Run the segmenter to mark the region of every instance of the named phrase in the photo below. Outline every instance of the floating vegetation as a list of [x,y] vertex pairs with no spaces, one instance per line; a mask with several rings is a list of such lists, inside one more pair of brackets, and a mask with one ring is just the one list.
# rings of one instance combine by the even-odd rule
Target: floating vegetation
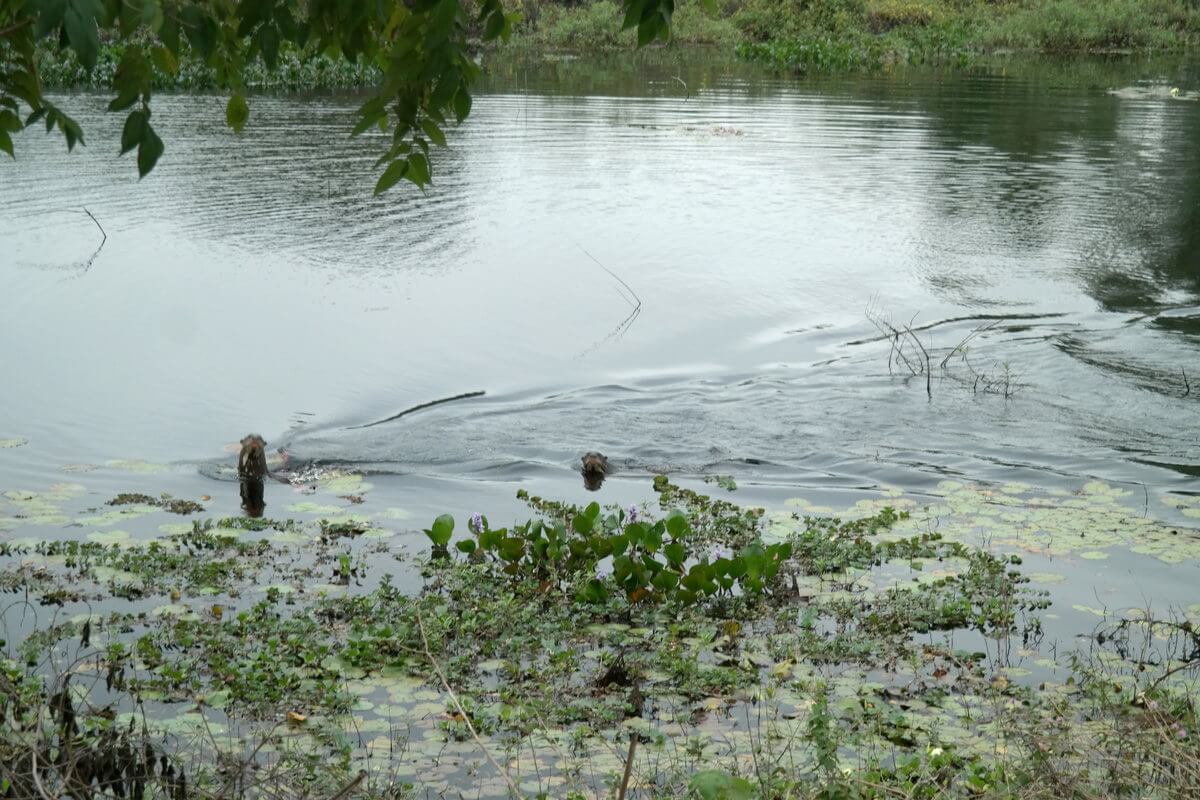
[[112,460],[107,462],[107,466],[111,468],[135,473],[150,474],[165,472],[170,468],[166,465],[136,459],[130,460]]
[[[1127,786],[1182,797],[1200,763],[1195,751],[1199,604],[1162,618],[1147,610],[1062,604],[1088,633],[1083,648],[1068,652],[1046,638],[1054,593],[1073,579],[1047,566],[1061,559],[1067,572],[1122,547],[1163,555],[1194,552],[1194,537],[1123,505],[1127,492],[1098,482],[1067,493],[944,482],[923,505],[892,490],[833,514],[800,497],[775,510],[742,507],[659,478],[652,484],[659,508],[583,506],[520,493],[532,518],[497,527],[480,513],[461,528],[446,514],[424,529],[430,548],[410,565],[386,521],[410,518],[404,509],[349,515],[330,485],[312,502],[289,506],[302,520],[236,517],[168,523],[162,496],[125,494],[110,503],[129,530],[94,530],[66,542],[8,533],[0,541],[0,590],[29,600],[0,608],[0,712],[15,723],[0,730],[0,795],[40,782],[49,796],[226,796],[234,785],[241,796],[458,796],[569,796],[716,797],[1055,796],[1053,787],[1074,786],[1087,796],[1121,796]],[[5,505],[77,523],[97,517],[94,510],[72,507],[83,487],[4,493]]]
[[721,488],[731,492],[737,490],[737,485],[733,476],[725,475],[713,475],[704,477],[705,483],[715,484]]
[[121,506],[130,505],[148,507],[159,507],[176,514],[187,515],[204,511],[204,506],[198,502],[173,498],[168,495],[164,495],[159,498],[153,498],[147,495],[134,493],[121,493],[105,504],[112,506]]
[[0,438],[0,449],[8,449],[20,447],[28,444],[28,440],[23,437],[15,437],[11,438]]

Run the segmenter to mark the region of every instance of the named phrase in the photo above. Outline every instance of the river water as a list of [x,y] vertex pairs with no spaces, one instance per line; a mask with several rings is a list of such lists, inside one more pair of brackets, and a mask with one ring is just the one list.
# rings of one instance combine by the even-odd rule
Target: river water
[[[0,162],[0,375],[0,435],[29,441],[0,453],[0,486],[42,485],[62,479],[62,466],[132,458],[176,465],[172,487],[195,494],[213,486],[193,468],[251,429],[306,459],[343,461],[397,476],[397,492],[418,486],[423,506],[469,512],[480,496],[508,497],[522,481],[582,494],[574,468],[582,451],[601,450],[631,479],[661,468],[683,477],[730,473],[749,492],[927,490],[946,478],[1072,487],[1093,478],[1182,493],[1194,488],[1200,395],[1200,105],[1188,95],[1198,70],[1172,61],[1018,62],[953,73],[924,70],[798,81],[684,51],[638,59],[500,65],[435,166],[434,185],[424,194],[408,186],[372,197],[382,135],[349,139],[355,96],[257,97],[244,135],[224,129],[221,96],[158,96],[153,114],[168,148],[155,173],[139,183],[132,156],[116,157],[121,122],[95,93],[61,98],[86,128],[89,145],[68,156],[60,139],[28,131],[18,139],[18,160]],[[487,394],[426,409],[388,423],[350,430],[431,400],[477,390]],[[878,322],[911,327],[930,359],[910,339],[897,355]]]

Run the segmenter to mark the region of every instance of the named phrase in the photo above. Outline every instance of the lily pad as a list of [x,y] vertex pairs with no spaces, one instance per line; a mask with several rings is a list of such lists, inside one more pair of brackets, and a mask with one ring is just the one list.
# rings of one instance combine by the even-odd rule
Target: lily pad
[[287,510],[293,513],[316,515],[335,515],[343,511],[341,506],[325,505],[309,501],[305,501],[292,504],[287,506]]
[[131,539],[131,533],[121,530],[114,530],[112,531],[95,531],[86,535],[89,541],[105,545],[122,544],[128,543]]
[[16,437],[12,438],[0,439],[0,449],[9,449],[22,446],[28,443],[28,439],[21,437]]
[[127,460],[114,460],[106,462],[106,465],[112,468],[132,472],[144,474],[150,474],[166,472],[170,469],[167,465],[155,463],[143,460],[133,459]]

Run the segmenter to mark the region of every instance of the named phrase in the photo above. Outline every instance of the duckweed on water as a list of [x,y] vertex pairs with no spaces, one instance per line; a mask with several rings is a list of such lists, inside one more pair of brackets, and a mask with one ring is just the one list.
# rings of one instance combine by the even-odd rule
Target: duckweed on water
[[[349,515],[328,496],[302,510],[312,521],[231,518],[199,521],[151,542],[119,530],[83,541],[0,538],[0,588],[50,606],[35,614],[23,602],[0,610],[6,659],[0,672],[4,719],[20,720],[0,735],[0,796],[16,796],[36,778],[53,793],[99,797],[97,786],[146,787],[149,797],[238,796],[333,796],[366,772],[354,790],[364,797],[508,795],[510,779],[527,796],[601,797],[614,795],[633,751],[628,795],[726,797],[1050,797],[1063,784],[1114,797],[1156,786],[1168,798],[1197,765],[1193,678],[1199,605],[1174,622],[1145,614],[1109,619],[1084,650],[1055,661],[1042,648],[1042,616],[1062,575],[1023,569],[1022,561],[1151,546],[1170,530],[1121,506],[1119,491],[1093,484],[1072,495],[946,483],[926,508],[894,492],[833,518],[798,498],[783,511],[750,510],[659,479],[654,483],[662,515],[524,496],[536,518],[494,530],[485,517],[458,533],[451,516],[439,517],[426,531],[434,548],[410,583],[386,574],[406,569],[388,526],[408,512]],[[66,510],[77,490],[4,496],[41,516],[88,516]],[[136,499],[146,525],[161,534],[166,510]],[[72,772],[55,753],[72,753],[90,772]]]

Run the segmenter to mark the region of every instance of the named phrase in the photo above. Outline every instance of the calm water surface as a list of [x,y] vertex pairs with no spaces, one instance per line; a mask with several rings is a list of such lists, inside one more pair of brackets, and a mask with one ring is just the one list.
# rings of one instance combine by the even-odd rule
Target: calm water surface
[[[513,480],[571,484],[579,452],[603,449],[631,476],[662,467],[682,475],[725,472],[762,491],[869,489],[891,484],[917,493],[948,477],[1073,486],[1092,476],[1175,492],[1194,489],[1200,373],[1200,102],[1170,98],[1168,86],[1195,84],[1196,69],[1165,63],[1003,65],[963,75],[921,71],[833,80],[790,81],[680,53],[647,64],[575,62],[498,68],[448,150],[438,153],[434,188],[371,197],[381,138],[347,139],[355,97],[258,98],[244,136],[224,129],[222,97],[156,97],[155,118],[169,147],[156,172],[139,184],[132,157],[115,157],[121,119],[103,112],[107,98],[89,93],[63,99],[84,125],[91,145],[68,157],[60,140],[29,131],[19,140],[18,161],[0,161],[0,336],[3,343],[0,436],[25,436],[29,445],[0,453],[0,486],[58,481],[63,464],[129,458],[188,463],[221,456],[221,446],[254,429],[306,458],[343,460],[459,487],[428,503],[455,505],[476,492],[510,495]],[[913,326],[933,354],[931,387],[892,359],[868,313]],[[480,389],[488,394],[368,428],[344,430],[437,398]],[[603,264],[629,285],[642,303],[636,314]],[[938,367],[954,346],[985,324],[966,350]],[[101,236],[82,206],[102,223],[108,241],[88,268]]]

